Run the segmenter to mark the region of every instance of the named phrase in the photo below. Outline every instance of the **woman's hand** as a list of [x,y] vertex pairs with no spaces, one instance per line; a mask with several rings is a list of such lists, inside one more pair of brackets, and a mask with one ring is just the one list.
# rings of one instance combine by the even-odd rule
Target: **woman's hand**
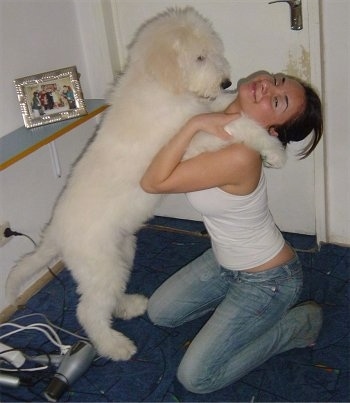
[[224,130],[224,127],[231,122],[239,118],[240,114],[236,113],[232,114],[222,113],[207,113],[194,116],[186,124],[192,132],[197,132],[202,131],[220,138],[224,140],[227,140],[231,138],[230,134]]

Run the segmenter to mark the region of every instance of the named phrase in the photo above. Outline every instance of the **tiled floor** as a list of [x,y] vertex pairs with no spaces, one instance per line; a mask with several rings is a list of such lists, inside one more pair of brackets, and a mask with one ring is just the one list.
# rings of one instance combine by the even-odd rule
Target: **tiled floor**
[[[350,249],[333,245],[323,245],[318,252],[313,237],[285,233],[286,238],[298,251],[304,266],[305,282],[301,300],[314,299],[324,307],[324,323],[318,342],[314,348],[296,349],[274,357],[239,381],[220,391],[205,395],[196,395],[184,390],[175,378],[176,368],[188,343],[204,322],[204,318],[174,329],[159,328],[151,324],[146,316],[128,321],[116,320],[113,325],[134,340],[138,346],[138,354],[129,362],[113,362],[102,359],[95,361],[81,378],[75,382],[61,400],[75,402],[138,402],[145,401],[188,402],[192,401],[213,402],[348,402],[350,398],[349,389],[349,295]],[[197,222],[156,217],[147,227],[140,232],[136,260],[129,288],[131,292],[139,292],[149,296],[169,276],[209,247],[209,241],[203,230],[203,225]],[[76,287],[68,271],[64,271],[38,294],[30,300],[24,309],[16,313],[15,317],[36,313],[44,314],[55,324],[71,331],[82,334],[75,317],[75,309],[77,301]],[[1,402],[46,401],[42,393],[50,380],[55,367],[39,372],[18,373],[24,383],[18,388],[1,387]],[[33,330],[27,330],[0,340],[14,347],[23,348],[27,354],[57,353],[55,346],[44,336]],[[17,323],[26,324],[45,321],[41,316],[32,316],[22,319],[17,319]],[[65,344],[75,343],[76,338],[61,332],[60,337]],[[0,328],[0,335],[7,333],[10,328]]]

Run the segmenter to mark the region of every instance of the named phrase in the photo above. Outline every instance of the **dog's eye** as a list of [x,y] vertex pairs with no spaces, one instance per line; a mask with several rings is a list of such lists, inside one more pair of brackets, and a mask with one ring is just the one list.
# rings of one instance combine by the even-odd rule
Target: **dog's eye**
[[205,56],[201,55],[197,57],[197,61],[201,62],[205,60]]

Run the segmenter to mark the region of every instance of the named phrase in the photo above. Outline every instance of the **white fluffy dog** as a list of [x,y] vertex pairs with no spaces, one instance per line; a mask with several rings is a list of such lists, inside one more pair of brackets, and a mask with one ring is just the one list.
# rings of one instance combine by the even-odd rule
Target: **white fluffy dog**
[[[190,116],[210,110],[210,100],[217,98],[225,87],[229,86],[229,66],[223,55],[223,45],[209,23],[190,7],[182,10],[172,9],[155,17],[140,28],[129,50],[128,65],[115,87],[111,99],[111,104],[95,137],[76,164],[66,186],[57,203],[50,222],[44,231],[41,243],[33,253],[24,257],[11,271],[6,286],[9,301],[14,303],[22,287],[56,255],[63,259],[77,283],[80,299],[77,311],[78,319],[100,354],[115,360],[127,360],[137,351],[134,343],[121,333],[110,328],[112,316],[128,319],[143,314],[148,301],[143,295],[125,293],[135,251],[135,234],[143,223],[152,216],[154,208],[160,196],[147,194],[139,186],[140,178],[157,150],[170,139]],[[273,149],[271,136],[253,122],[243,118],[238,120],[227,130],[235,132],[235,139],[249,127],[254,136],[264,138],[263,147],[268,147],[268,152]],[[214,146],[222,146],[222,141],[204,134],[202,140],[196,140],[190,156]],[[279,162],[283,161],[283,152],[278,150]],[[254,147],[261,150],[261,144],[255,143]]]

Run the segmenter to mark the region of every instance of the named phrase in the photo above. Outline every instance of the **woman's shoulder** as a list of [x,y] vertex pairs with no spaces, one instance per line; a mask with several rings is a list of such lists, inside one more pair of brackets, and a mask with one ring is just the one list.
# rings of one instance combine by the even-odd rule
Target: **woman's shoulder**
[[226,147],[227,155],[227,160],[233,164],[240,166],[247,169],[254,169],[258,168],[260,169],[262,161],[260,153],[252,148],[243,143],[233,143]]
[[251,193],[257,186],[260,179],[262,167],[262,160],[260,154],[255,150],[242,143],[235,143],[226,147],[223,156],[223,162],[229,174],[229,179],[226,185],[221,187],[224,190],[230,193],[242,195]]

